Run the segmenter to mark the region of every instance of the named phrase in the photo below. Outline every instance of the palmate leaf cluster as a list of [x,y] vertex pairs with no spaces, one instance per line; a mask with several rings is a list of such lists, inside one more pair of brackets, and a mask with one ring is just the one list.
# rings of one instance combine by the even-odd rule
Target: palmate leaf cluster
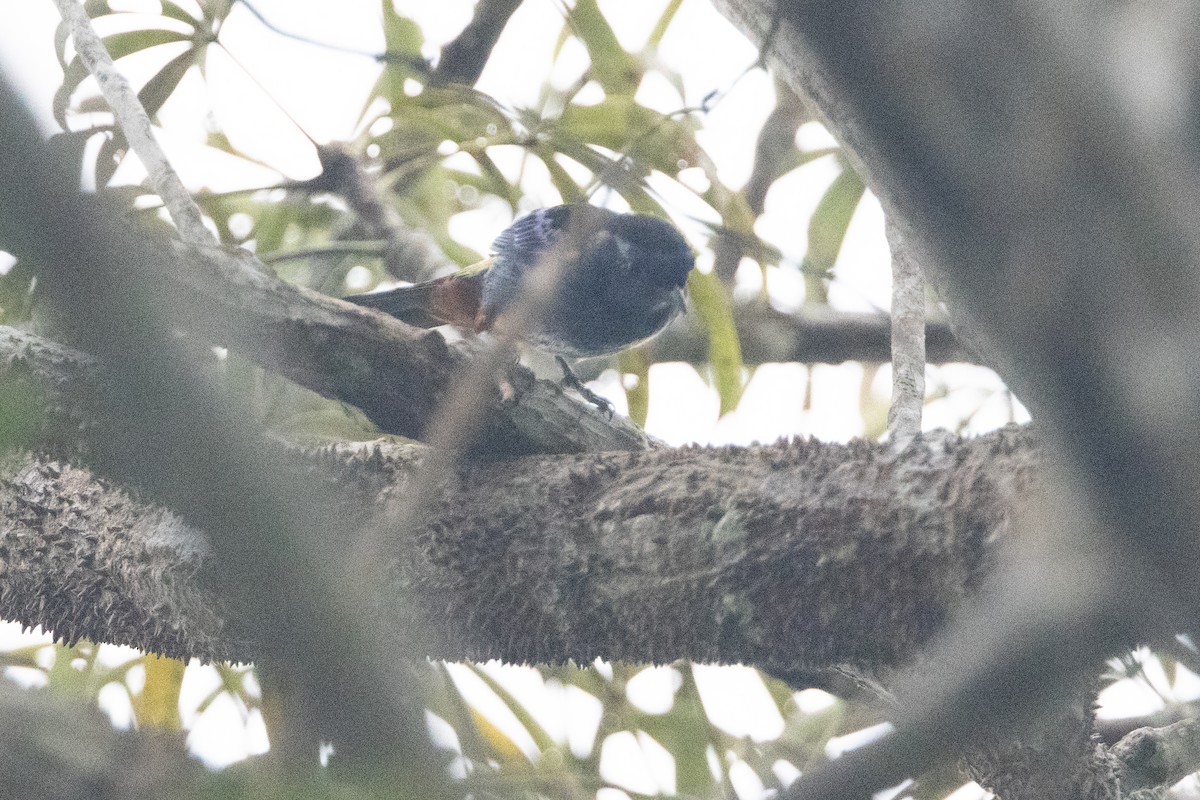
[[[650,177],[677,180],[682,170],[699,169],[705,189],[690,189],[720,220],[708,226],[709,237],[727,236],[764,269],[782,257],[754,233],[757,214],[742,191],[723,184],[713,160],[696,138],[713,97],[666,115],[637,101],[637,90],[648,73],[655,72],[684,95],[682,78],[658,58],[657,49],[682,2],[671,0],[640,51],[624,49],[595,0],[579,0],[564,10],[556,53],[576,39],[587,52],[591,65],[566,89],[546,84],[532,107],[514,108],[471,87],[438,81],[423,53],[422,30],[384,0],[379,5],[386,50],[380,57],[381,73],[357,124],[358,137],[340,146],[363,166],[405,227],[425,233],[448,263],[464,266],[482,257],[452,237],[450,219],[492,197],[522,209],[526,173],[542,170],[563,202],[586,201],[605,191],[617,194],[636,212],[668,215]],[[569,747],[560,735],[548,733],[496,677],[480,667],[468,667],[510,712],[525,735],[513,737],[462,697],[446,665],[431,666],[428,687],[429,708],[457,732],[457,770],[490,796],[589,796],[611,784],[600,773],[601,754],[612,737],[635,736],[644,748],[655,742],[674,760],[674,793],[690,797],[731,797],[731,774],[749,769],[766,788],[781,786],[789,773],[782,761],[801,771],[824,759],[827,740],[871,724],[839,700],[814,713],[803,711],[791,689],[773,680],[764,684],[785,723],[782,735],[764,743],[733,735],[710,722],[690,666],[676,665],[678,684],[668,711],[650,713],[631,702],[626,687],[642,668],[617,664],[607,672],[571,667],[542,669],[545,680],[595,697],[604,709],[590,747]],[[364,266],[371,274],[367,285],[390,279],[380,238],[321,176],[309,181],[281,181],[252,191],[200,194],[198,200],[226,245],[250,247],[285,278],[331,294],[344,294],[351,269]],[[210,49],[223,47],[221,33],[236,0],[191,3],[163,0],[156,9],[127,10],[108,0],[88,0],[86,6],[114,59],[159,58],[159,65],[140,86],[139,97],[152,118],[169,103],[188,74],[205,79]],[[183,665],[151,656],[134,657],[117,667],[105,667],[96,659],[97,647],[86,644],[56,646],[48,659],[42,645],[4,654],[4,666],[41,671],[51,688],[94,696],[115,685],[127,695],[136,724],[180,728],[179,694]],[[53,140],[102,191],[122,195],[132,213],[151,220],[158,211],[144,186],[110,186],[129,146],[89,84],[88,76],[61,26],[54,44],[65,74],[53,111],[63,130]],[[366,438],[376,434],[355,410],[317,397],[230,355],[222,363],[229,390],[254,398],[264,426],[292,437]],[[710,340],[710,377],[725,411],[734,409],[747,376],[738,345],[730,287],[713,273],[692,275],[690,301]],[[844,167],[809,220],[809,252],[800,268],[819,283],[832,268],[864,189],[856,173]],[[0,278],[0,322],[26,321],[36,306],[35,267],[21,262]],[[261,707],[256,687],[243,670],[215,666],[221,681],[197,711],[224,693],[246,714]],[[642,394],[629,397],[633,415],[644,419],[649,358],[636,352],[620,357],[619,369],[639,376]],[[208,132],[208,147],[251,162],[219,129]],[[835,152],[792,150],[784,161],[783,173]],[[519,151],[521,166],[516,176],[496,159],[501,147]],[[588,85],[599,85],[604,99],[586,104],[577,100]],[[932,779],[916,792],[936,797],[948,787]],[[535,754],[516,740],[532,740]]]

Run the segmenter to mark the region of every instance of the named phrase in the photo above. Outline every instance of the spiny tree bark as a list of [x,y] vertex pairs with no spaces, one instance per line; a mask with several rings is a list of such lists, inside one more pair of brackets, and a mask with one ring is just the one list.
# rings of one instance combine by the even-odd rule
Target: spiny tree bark
[[[779,674],[812,677],[840,664],[866,672],[901,664],[941,627],[992,570],[1007,536],[1012,508],[1034,479],[1038,455],[1027,429],[1011,428],[975,440],[931,434],[900,450],[865,442],[838,445],[803,440],[749,448],[701,448],[543,457],[462,465],[409,535],[392,530],[384,543],[393,594],[380,598],[379,618],[427,657],[533,663],[586,662],[598,657],[651,664],[677,660],[755,664]],[[43,626],[69,642],[84,636],[180,657],[253,660],[258,621],[230,615],[204,577],[211,560],[208,538],[167,509],[153,507],[76,466],[45,458],[10,459],[0,495],[4,520],[0,535],[0,617]],[[405,499],[423,460],[421,447],[379,444],[306,451],[267,443],[301,474],[329,485],[341,506],[330,517],[344,520],[342,551],[351,554],[359,544],[353,537]],[[43,386],[83,388],[102,377],[93,360],[24,335],[0,371],[7,385],[21,385],[28,375],[41,376]],[[89,433],[107,428],[96,419],[82,427],[74,448],[61,439],[63,424],[88,414],[65,393],[46,395],[61,416],[47,428],[52,449],[85,452]]]

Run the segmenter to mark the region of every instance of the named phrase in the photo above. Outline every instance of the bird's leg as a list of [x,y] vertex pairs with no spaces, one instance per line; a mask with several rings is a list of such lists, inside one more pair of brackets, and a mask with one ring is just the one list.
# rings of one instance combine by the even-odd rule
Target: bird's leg
[[610,420],[616,411],[613,403],[586,387],[564,358],[556,355],[555,359],[563,372],[564,376],[561,382],[562,386],[571,388],[578,392],[583,398],[604,413]]

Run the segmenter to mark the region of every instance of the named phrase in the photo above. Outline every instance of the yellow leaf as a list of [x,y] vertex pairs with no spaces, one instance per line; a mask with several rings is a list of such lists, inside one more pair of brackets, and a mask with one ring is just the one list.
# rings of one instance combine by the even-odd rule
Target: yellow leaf
[[166,658],[154,655],[146,655],[143,660],[145,672],[145,683],[142,691],[133,701],[134,712],[139,725],[143,727],[155,727],[177,730],[182,727],[179,709],[179,694],[185,667],[185,663],[177,659]]
[[490,746],[499,760],[511,761],[518,760],[528,763],[529,759],[515,743],[484,715],[472,707],[470,710],[472,722],[482,737]]

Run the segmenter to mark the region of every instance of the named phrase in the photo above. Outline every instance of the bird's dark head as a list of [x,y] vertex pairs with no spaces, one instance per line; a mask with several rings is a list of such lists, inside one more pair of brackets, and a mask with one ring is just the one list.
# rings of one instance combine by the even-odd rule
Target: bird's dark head
[[643,215],[624,214],[614,217],[608,230],[616,239],[621,250],[628,248],[627,258],[634,264],[645,270],[646,276],[652,284],[667,288],[684,286],[695,262],[694,255],[686,241],[674,226],[660,219]]

